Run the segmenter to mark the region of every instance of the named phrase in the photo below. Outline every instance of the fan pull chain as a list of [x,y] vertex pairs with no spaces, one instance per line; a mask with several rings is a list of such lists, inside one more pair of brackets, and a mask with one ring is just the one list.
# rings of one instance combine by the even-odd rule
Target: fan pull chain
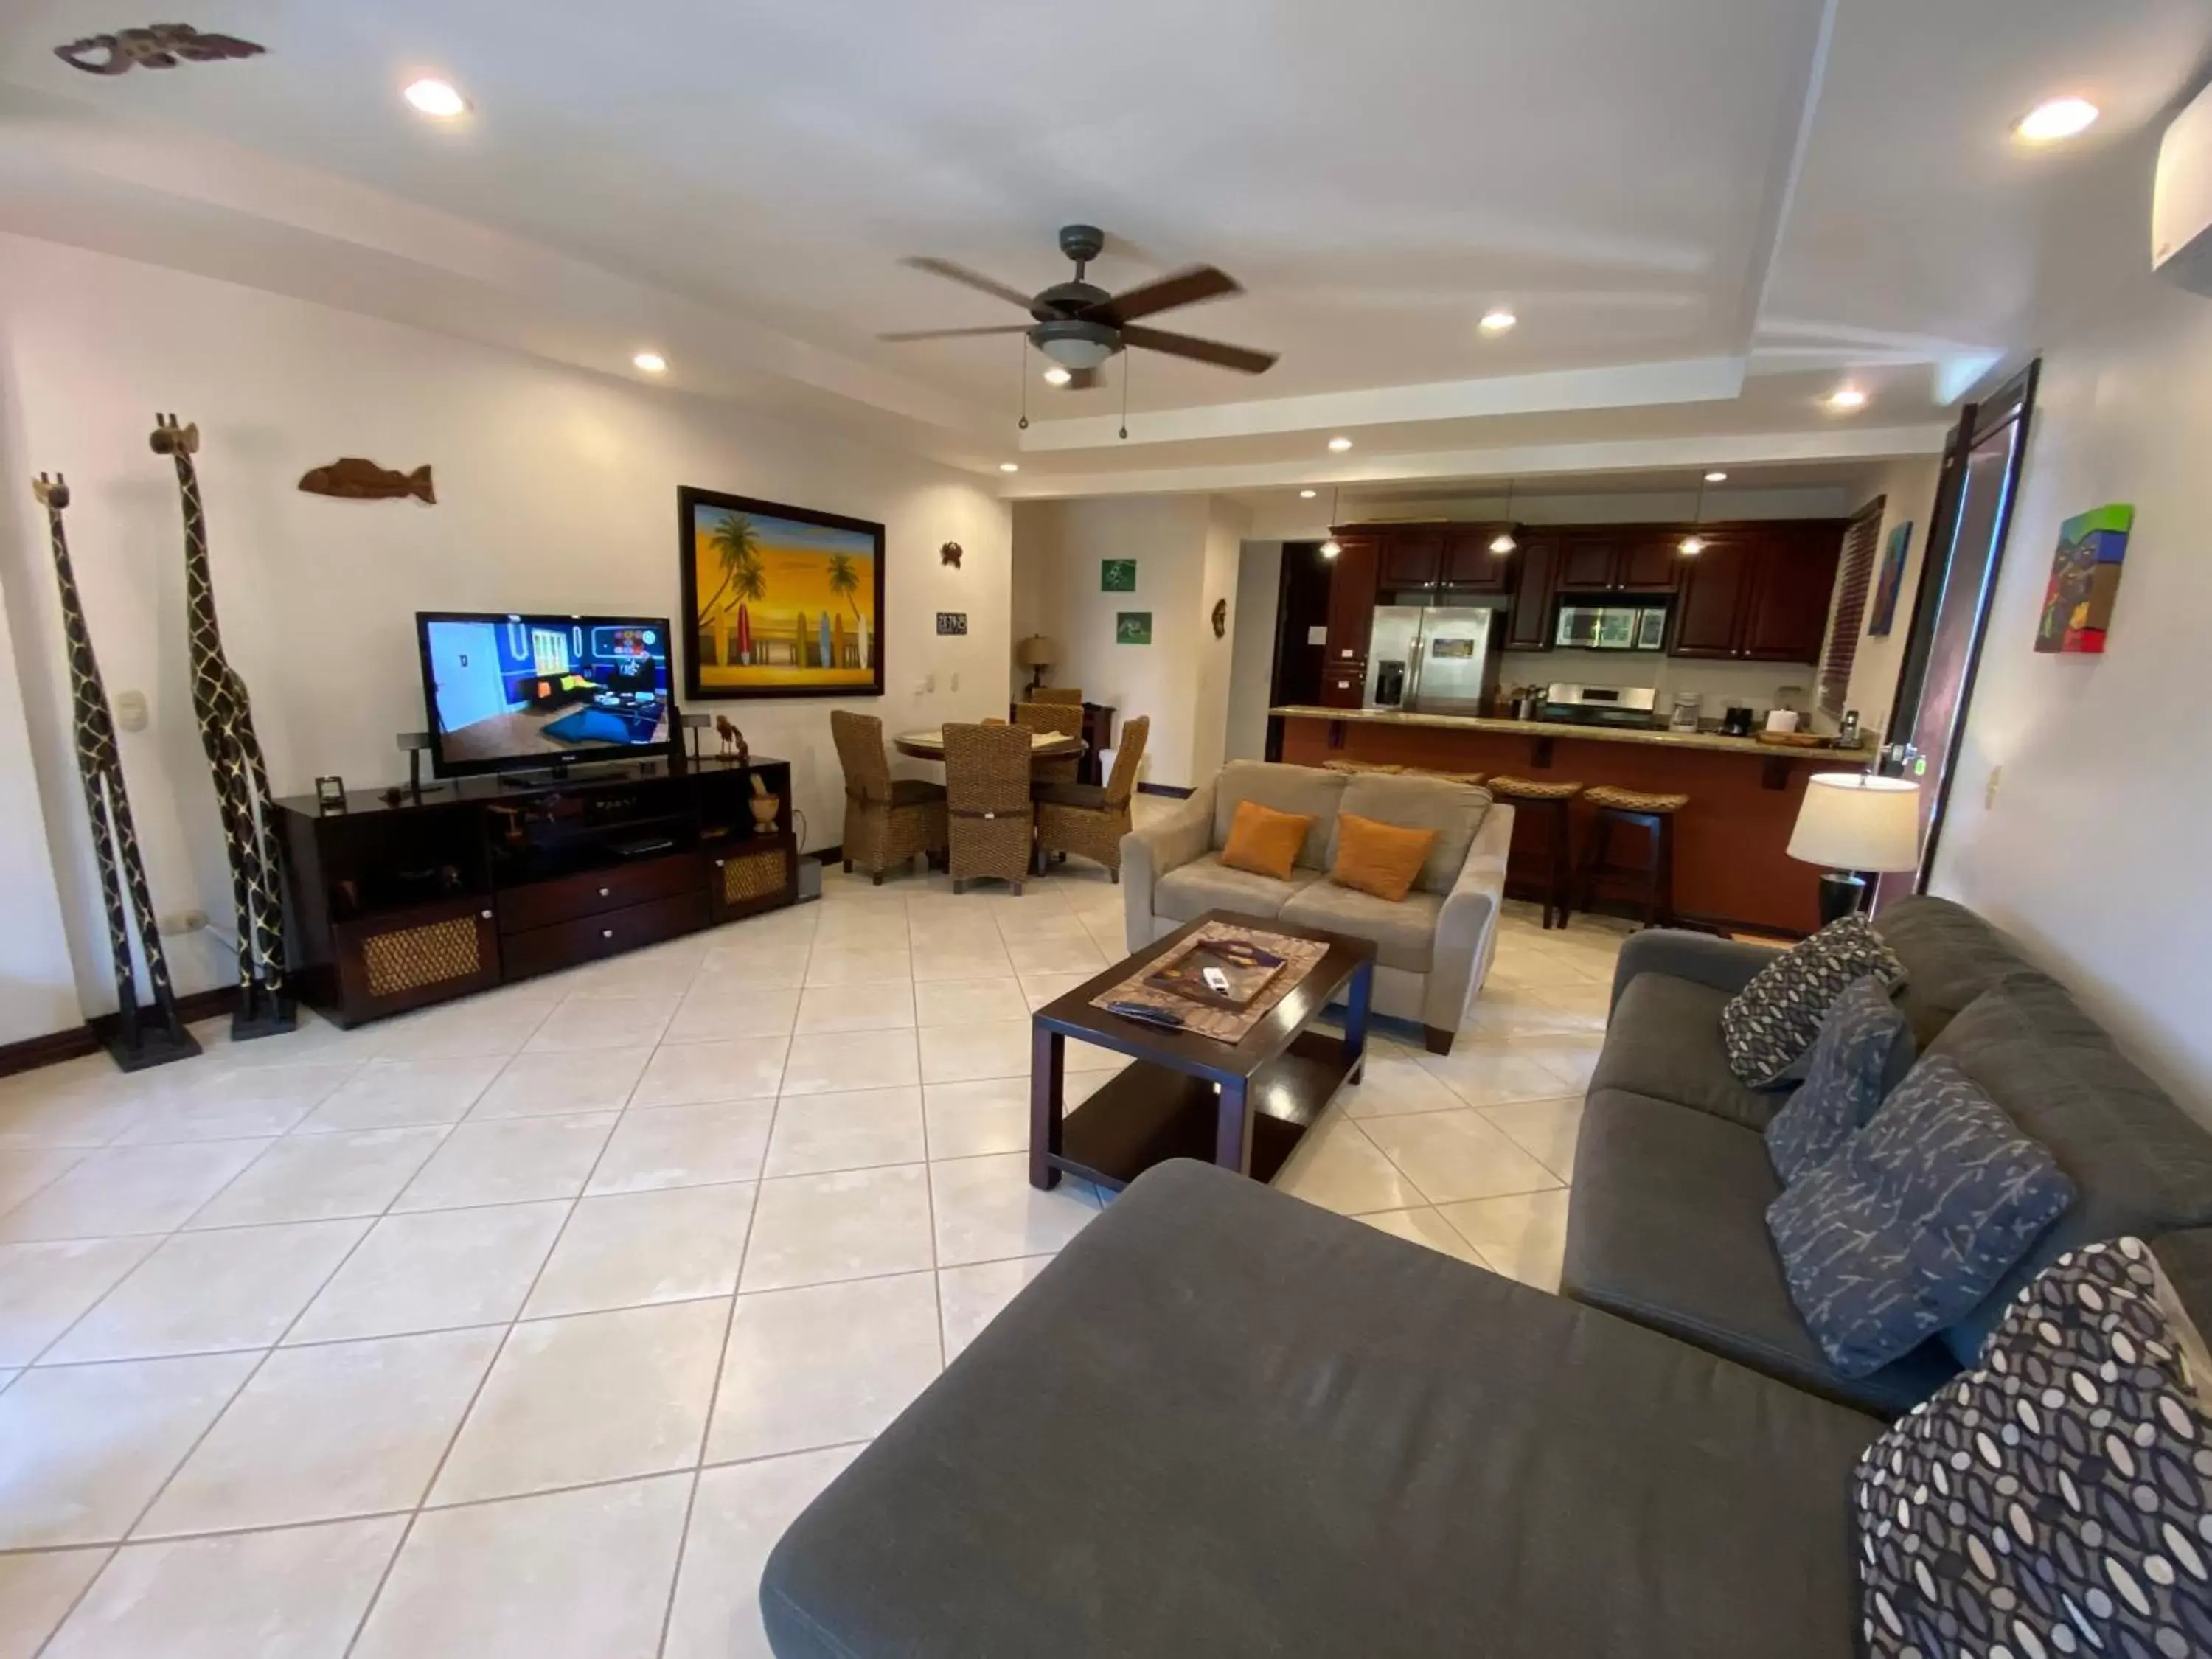
[[1019,397],[1020,402],[1020,416],[1018,424],[1018,430],[1026,430],[1029,425],[1026,411],[1026,398],[1028,378],[1027,355],[1029,345],[1028,335],[1024,332],[1018,337],[1020,352],[1018,372],[1020,383]]
[[1123,387],[1124,394],[1119,437],[1125,441],[1128,436],[1127,423],[1128,400],[1129,376],[1133,357],[1127,349],[1122,354],[1124,360]]

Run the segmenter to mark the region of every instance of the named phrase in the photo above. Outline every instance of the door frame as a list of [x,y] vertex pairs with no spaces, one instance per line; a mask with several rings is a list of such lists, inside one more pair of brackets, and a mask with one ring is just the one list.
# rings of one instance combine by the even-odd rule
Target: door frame
[[1957,772],[1979,671],[1994,594],[2002,573],[2031,433],[2040,363],[2036,358],[1987,398],[1965,406],[1946,444],[1907,643],[1902,656],[1877,771],[1903,776],[1911,761],[1909,734],[1917,721],[1944,592],[1954,561],[1972,453],[2010,426],[2015,428],[1992,532],[1993,544],[1978,595],[1963,677],[1911,890],[1926,892]]

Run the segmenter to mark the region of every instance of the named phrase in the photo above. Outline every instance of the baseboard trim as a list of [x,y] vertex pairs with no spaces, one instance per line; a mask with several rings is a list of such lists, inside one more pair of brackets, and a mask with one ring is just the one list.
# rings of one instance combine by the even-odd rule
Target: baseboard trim
[[[75,1028],[0,1046],[0,1077],[12,1075],[100,1052],[117,1029],[119,1016],[108,1012]],[[238,988],[230,985],[185,995],[177,1000],[180,1018],[187,1024],[233,1012],[238,1003]]]
[[1195,793],[1195,788],[1141,781],[1137,787],[1139,793],[1179,799],[1188,799]]

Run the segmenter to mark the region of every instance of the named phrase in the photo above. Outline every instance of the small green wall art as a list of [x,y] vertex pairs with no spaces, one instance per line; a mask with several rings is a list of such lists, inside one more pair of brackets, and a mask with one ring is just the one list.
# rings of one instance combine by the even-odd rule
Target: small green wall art
[[2111,504],[2063,521],[2041,613],[2034,647],[2039,653],[2103,653],[2134,514],[2131,504]]
[[1101,591],[1114,592],[1134,592],[1137,586],[1137,561],[1133,559],[1107,559],[1101,562]]
[[1148,646],[1152,642],[1152,612],[1119,612],[1117,616],[1115,637],[1117,644]]

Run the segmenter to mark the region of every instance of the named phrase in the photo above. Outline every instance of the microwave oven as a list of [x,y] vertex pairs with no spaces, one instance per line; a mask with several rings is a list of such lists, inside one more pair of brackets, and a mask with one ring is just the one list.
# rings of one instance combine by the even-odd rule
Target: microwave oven
[[1559,606],[1553,643],[1556,647],[1593,650],[1662,652],[1665,648],[1669,607],[1660,604],[1582,605],[1567,603]]

